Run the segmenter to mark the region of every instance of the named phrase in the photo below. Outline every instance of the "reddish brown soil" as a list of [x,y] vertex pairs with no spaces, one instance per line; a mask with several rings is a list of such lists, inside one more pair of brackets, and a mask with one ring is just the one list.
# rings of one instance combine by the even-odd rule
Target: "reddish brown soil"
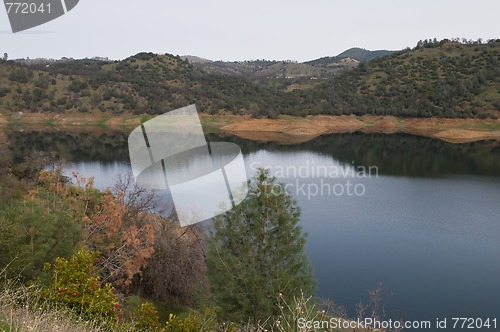
[[314,116],[303,119],[242,119],[220,129],[224,131],[229,132],[244,138],[262,141],[297,142],[306,141],[322,134],[352,132],[356,131],[389,133],[402,132],[416,135],[439,138],[451,142],[463,142],[492,139],[500,139],[500,130],[492,130],[500,127],[500,121],[490,119],[484,120],[476,119],[408,118],[400,120],[391,116],[376,116],[366,115],[360,118],[352,116]]
[[[492,139],[500,140],[500,120],[486,119],[454,119],[432,118],[406,118],[400,119],[390,116],[380,116],[366,115],[361,117],[349,116],[310,116],[306,118],[268,119],[253,119],[246,116],[227,115],[219,116],[212,116],[202,113],[201,118],[204,129],[210,132],[221,130],[248,139],[260,141],[274,141],[291,144],[303,142],[328,133],[342,133],[358,131],[387,133],[404,132],[410,134],[437,138],[456,143]],[[0,126],[8,124],[31,125],[42,125],[54,127],[94,127],[98,125],[113,128],[133,128],[141,124],[144,119],[142,115],[133,116],[127,115],[118,116],[106,113],[90,113],[86,114],[78,113],[63,114],[31,113],[20,113],[8,115],[0,114]]]

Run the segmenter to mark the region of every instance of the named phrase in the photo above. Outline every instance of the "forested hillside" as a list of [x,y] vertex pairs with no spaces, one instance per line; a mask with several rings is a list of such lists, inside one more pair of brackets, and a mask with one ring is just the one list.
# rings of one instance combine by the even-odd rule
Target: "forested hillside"
[[354,70],[329,81],[315,89],[313,99],[322,102],[315,105],[325,113],[342,114],[376,114],[425,117],[436,116],[453,117],[497,117],[500,109],[500,40],[482,44],[463,44],[446,41],[421,44],[413,50],[407,50],[394,54],[388,58],[379,58],[367,63],[362,63]]
[[[208,73],[177,56],[141,53],[121,61],[83,60],[73,60],[44,62],[20,61],[0,61],[0,113],[7,114],[22,112],[111,112],[115,114],[157,114],[193,103],[197,104],[200,110],[213,114],[220,112],[275,117],[281,114],[304,116],[315,114],[339,115],[344,114],[371,114],[424,117],[438,116],[451,117],[497,117],[500,113],[500,40],[492,40],[485,43],[475,42],[461,43],[445,40],[419,43],[417,47],[361,63],[353,70],[345,71],[328,79],[322,79],[305,89],[293,89],[294,85],[286,84],[286,67],[284,77],[277,81],[254,80],[250,77]],[[269,66],[282,66],[280,61]]]
[[33,64],[8,61],[0,64],[0,111],[5,112],[73,112],[111,111],[115,114],[129,113],[138,114],[157,114],[190,104],[195,103],[204,111],[213,112],[224,109],[234,112],[243,112],[252,109],[252,102],[259,101],[269,105],[275,97],[272,90],[264,88],[245,79],[228,76],[208,74],[192,67],[185,61],[171,55],[155,55],[151,53],[141,53],[121,61],[111,62],[92,60],[78,60]]

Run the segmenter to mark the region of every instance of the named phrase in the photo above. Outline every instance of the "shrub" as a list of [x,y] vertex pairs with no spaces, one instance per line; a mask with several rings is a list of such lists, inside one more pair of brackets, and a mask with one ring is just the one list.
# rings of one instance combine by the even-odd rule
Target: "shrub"
[[146,330],[153,331],[158,331],[161,329],[161,325],[159,322],[159,316],[155,306],[150,302],[145,302],[137,309],[135,313],[136,323],[136,327],[142,331]]
[[120,312],[120,308],[114,289],[111,284],[102,284],[96,270],[94,264],[98,256],[98,252],[92,252],[86,249],[82,249],[77,252],[68,260],[64,258],[56,258],[54,265],[46,264],[46,270],[52,270],[52,281],[50,286],[44,289],[45,297],[50,301],[62,304],[74,310],[84,318],[92,320],[115,321],[119,318]]
[[[11,332],[29,331],[40,332],[52,331],[65,332],[109,332],[114,328],[105,322],[82,320],[72,311],[66,307],[51,303],[47,303],[43,295],[43,291],[36,285],[26,286],[9,280],[0,284],[0,331]],[[130,328],[126,326],[120,325],[119,332],[137,332]],[[0,278],[4,278],[0,270]]]
[[198,313],[193,311],[188,314],[182,318],[173,314],[170,314],[169,319],[166,324],[164,332],[187,332],[212,331],[216,331],[220,330],[219,325],[217,319],[217,308],[211,308],[205,307],[202,312]]

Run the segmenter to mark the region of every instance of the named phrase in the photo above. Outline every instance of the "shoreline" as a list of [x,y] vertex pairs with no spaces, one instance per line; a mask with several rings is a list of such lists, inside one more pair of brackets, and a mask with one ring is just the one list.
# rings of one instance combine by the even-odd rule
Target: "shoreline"
[[[484,140],[500,140],[500,119],[459,119],[437,118],[400,118],[392,116],[376,116],[372,115],[356,116],[336,116],[320,115],[303,118],[287,116],[282,116],[277,119],[253,118],[247,115],[216,115],[200,114],[200,119],[205,132],[210,133],[224,132],[246,139],[265,142],[275,142],[293,144],[304,142],[324,134],[348,133],[352,132],[379,133],[389,134],[402,133],[439,139],[452,143],[463,143]],[[97,113],[79,114],[75,113],[63,114],[23,113],[7,116],[0,113],[0,127],[29,127],[62,128],[91,127],[130,130],[155,117],[151,115],[115,115],[108,113]]]
[[381,116],[365,115],[360,117],[352,116],[311,116],[304,119],[252,119],[238,122],[222,127],[221,130],[248,139],[262,141],[280,141],[285,142],[290,141],[303,142],[324,134],[330,134],[356,132],[389,134],[402,133],[439,139],[452,143],[463,143],[484,140],[500,140],[500,120],[488,119],[458,119],[436,118],[399,118],[392,116]]

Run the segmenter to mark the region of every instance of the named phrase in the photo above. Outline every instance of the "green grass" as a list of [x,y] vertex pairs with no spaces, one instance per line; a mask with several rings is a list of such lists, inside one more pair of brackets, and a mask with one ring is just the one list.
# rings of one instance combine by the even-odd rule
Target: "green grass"
[[7,318],[5,317],[0,317],[0,332],[10,332],[15,331],[9,323],[7,323]]
[[102,127],[106,127],[105,123],[109,120],[109,117],[105,117],[105,118],[100,119],[97,124],[97,125]]
[[402,129],[403,123],[403,119],[405,119],[399,116],[395,116],[396,120],[397,120],[397,124],[396,127],[398,131],[401,131]]
[[54,126],[56,121],[55,117],[50,119],[46,119],[42,121],[42,124],[48,126]]
[[212,133],[219,133],[221,127],[234,123],[235,120],[231,117],[227,117],[223,115],[203,115],[199,117],[203,128],[205,132]]
[[278,117],[278,119],[291,120],[296,120],[303,119],[302,117],[289,115],[281,114]]
[[487,123],[475,124],[472,126],[466,126],[467,128],[471,128],[471,130],[475,130],[494,131],[500,131],[500,123],[496,122],[498,123]]

